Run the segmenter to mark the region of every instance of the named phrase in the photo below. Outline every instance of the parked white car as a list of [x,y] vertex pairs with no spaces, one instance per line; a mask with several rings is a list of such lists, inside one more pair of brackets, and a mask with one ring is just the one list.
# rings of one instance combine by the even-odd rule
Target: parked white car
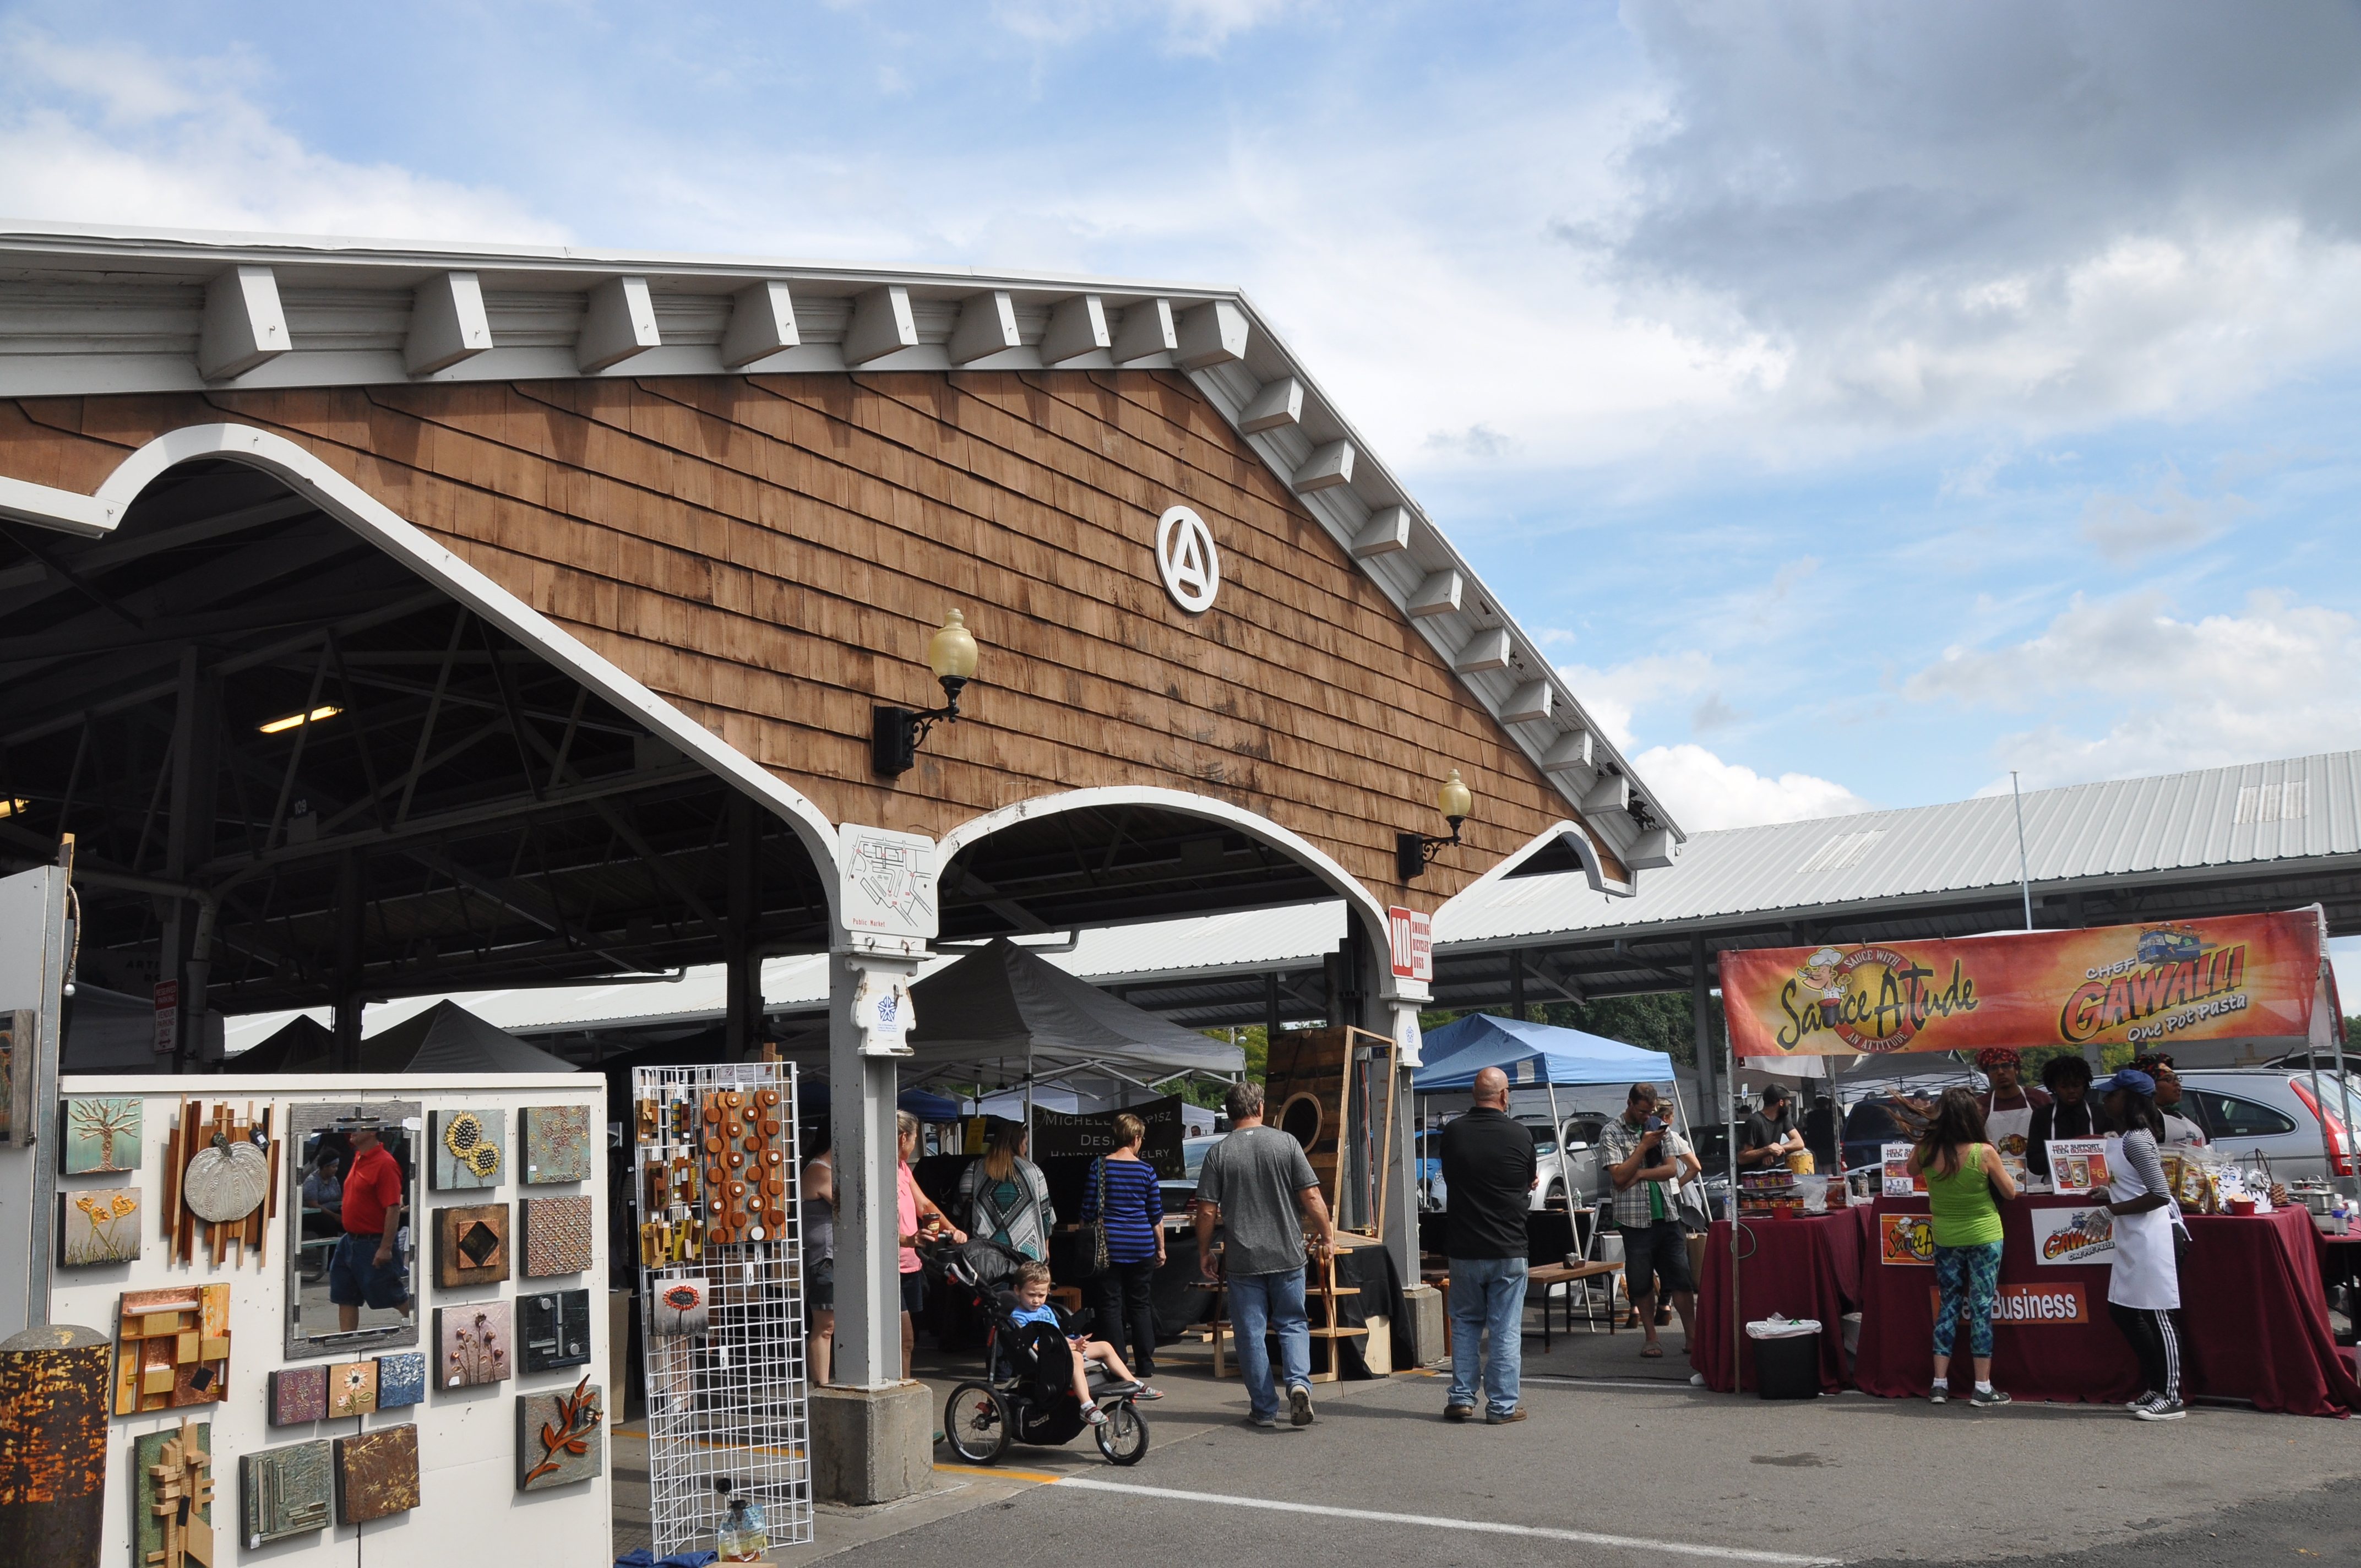
[[[2184,1096],[2178,1111],[2203,1128],[2210,1145],[2225,1159],[2245,1165],[2266,1159],[2277,1179],[2318,1179],[2352,1175],[2354,1150],[2350,1129],[2345,1122],[2340,1084],[2333,1070],[2321,1070],[2317,1103],[2310,1069],[2192,1069],[2180,1072]],[[2356,1114],[2361,1114],[2361,1082],[2354,1082],[2350,1092]],[[2330,1170],[2329,1150],[2335,1152],[2335,1170]],[[2327,1119],[2327,1139],[2323,1138],[2323,1112]]]

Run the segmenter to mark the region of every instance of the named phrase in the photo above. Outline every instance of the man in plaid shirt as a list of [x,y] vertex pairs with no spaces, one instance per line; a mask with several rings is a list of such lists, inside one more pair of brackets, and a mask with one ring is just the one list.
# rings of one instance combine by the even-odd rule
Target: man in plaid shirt
[[1623,1239],[1627,1290],[1646,1336],[1642,1357],[1662,1358],[1654,1312],[1658,1279],[1680,1317],[1685,1335],[1691,1335],[1695,1289],[1689,1272],[1686,1234],[1678,1216],[1676,1190],[1702,1168],[1688,1145],[1667,1120],[1658,1118],[1656,1089],[1643,1082],[1631,1088],[1624,1115],[1608,1123],[1601,1135],[1601,1156],[1613,1183],[1612,1215]]

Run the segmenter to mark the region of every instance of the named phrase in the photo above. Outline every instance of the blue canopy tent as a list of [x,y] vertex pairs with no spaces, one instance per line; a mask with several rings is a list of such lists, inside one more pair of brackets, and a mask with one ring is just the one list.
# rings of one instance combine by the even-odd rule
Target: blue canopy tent
[[1471,1088],[1477,1073],[1486,1067],[1499,1067],[1514,1086],[1577,1086],[1638,1082],[1675,1083],[1675,1063],[1667,1053],[1648,1050],[1569,1028],[1486,1014],[1472,1014],[1423,1036],[1423,1065],[1413,1071],[1413,1091],[1433,1092]]

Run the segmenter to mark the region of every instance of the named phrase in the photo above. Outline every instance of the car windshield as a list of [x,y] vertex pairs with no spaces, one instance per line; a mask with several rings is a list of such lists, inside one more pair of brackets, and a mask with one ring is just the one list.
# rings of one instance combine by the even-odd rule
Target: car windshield
[[1205,1157],[1208,1151],[1222,1140],[1222,1134],[1206,1136],[1188,1138],[1182,1142],[1184,1178],[1191,1182],[1200,1179]]

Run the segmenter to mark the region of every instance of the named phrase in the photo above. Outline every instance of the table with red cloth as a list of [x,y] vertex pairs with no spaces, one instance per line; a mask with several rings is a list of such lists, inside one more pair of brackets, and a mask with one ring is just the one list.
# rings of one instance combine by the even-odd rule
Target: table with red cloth
[[[1738,1241],[1739,1310],[1747,1321],[1779,1315],[1821,1321],[1820,1366],[1822,1389],[1834,1393],[1845,1385],[1841,1341],[1841,1316],[1859,1301],[1862,1274],[1873,1260],[1863,1258],[1861,1227],[1850,1213],[1781,1219],[1749,1217],[1742,1222]],[[1753,1341],[1742,1340],[1733,1382],[1730,1306],[1731,1223],[1714,1223],[1706,1248],[1689,1361],[1709,1387],[1722,1391],[1753,1388]]]
[[[2184,1397],[2243,1398],[2266,1410],[2344,1418],[2361,1398],[2331,1336],[2313,1225],[2302,1208],[2290,1208],[2257,1216],[2186,1216],[2191,1246],[2180,1269]],[[2088,1199],[2040,1194],[2001,1202],[2004,1250],[1999,1283],[2033,1291],[2036,1313],[2056,1314],[2068,1287],[2080,1289],[2081,1321],[1994,1321],[1993,1382],[2019,1399],[2123,1403],[2144,1391],[2138,1362],[2107,1311],[2108,1266],[2042,1264],[2035,1259],[2031,1214],[2037,1209],[2087,1207]],[[1929,1266],[1883,1263],[1883,1216],[1928,1212],[1925,1198],[1903,1198],[1860,1208],[1861,1330],[1853,1381],[1865,1392],[1891,1397],[1926,1397],[1931,1387],[1935,1270]],[[1956,1335],[1951,1386],[1963,1389],[1971,1380],[1965,1327]]]

